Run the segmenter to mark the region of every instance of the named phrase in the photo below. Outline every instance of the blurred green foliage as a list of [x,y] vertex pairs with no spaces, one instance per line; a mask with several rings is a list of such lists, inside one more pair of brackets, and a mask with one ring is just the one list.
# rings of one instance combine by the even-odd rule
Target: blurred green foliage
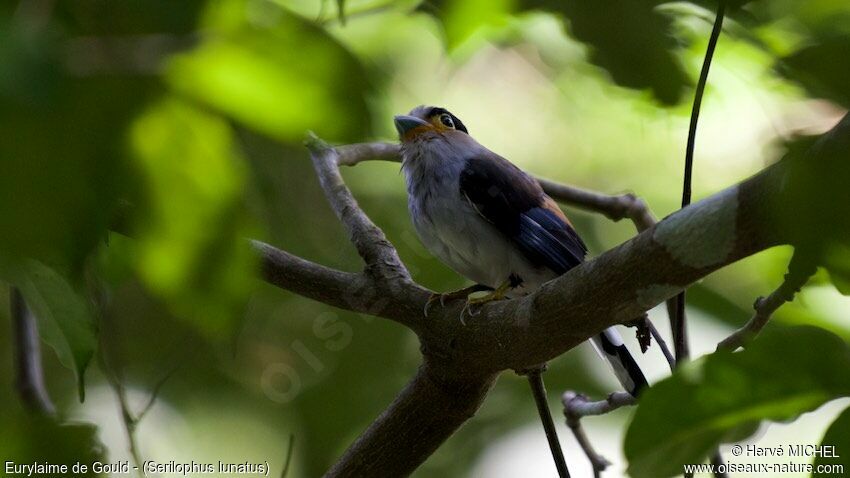
[[[97,461],[103,463],[107,462],[105,450],[96,438],[97,428],[92,424],[67,422],[47,417],[33,417],[18,407],[2,406],[0,410],[0,441],[3,445],[4,474],[8,463],[32,465],[36,463],[65,464],[68,468],[67,475],[80,476],[103,476],[90,470],[91,464]],[[85,473],[71,472],[72,466],[79,462],[89,467]],[[62,474],[56,473],[31,473],[24,471],[19,475],[26,476],[57,476]]]
[[60,361],[75,373],[78,385],[79,400],[84,401],[85,393],[84,374],[96,348],[96,327],[95,320],[83,292],[74,288],[67,280],[54,270],[33,259],[27,259],[11,268],[11,279],[19,289],[37,322],[40,337],[54,349]]
[[271,2],[241,1],[214,1],[201,20],[200,29],[211,38],[189,53],[176,56],[168,67],[166,78],[175,90],[208,104],[248,126],[277,139],[296,142],[302,138],[305,130],[313,130],[327,139],[353,141],[363,136],[369,123],[364,97],[368,92],[368,81],[355,58],[318,26],[282,9]]
[[231,130],[226,122],[179,100],[168,99],[154,106],[134,123],[130,131],[132,147],[137,151],[139,172],[146,184],[149,199],[138,237],[135,258],[140,277],[148,283],[152,291],[160,295],[175,307],[175,315],[196,321],[201,331],[231,331],[223,326],[243,308],[252,288],[251,278],[256,268],[254,255],[245,245],[245,239],[252,231],[241,214],[241,193],[245,184],[244,166],[237,154]]
[[10,260],[22,257],[31,257],[51,263],[73,273],[79,271],[84,259],[105,235],[107,223],[120,190],[121,178],[125,173],[122,162],[124,127],[147,96],[144,82],[124,81],[106,77],[79,79],[62,70],[58,44],[51,35],[40,35],[0,20],[0,60],[4,65],[0,79],[0,130],[6,132],[0,140],[0,155],[3,159],[3,173],[0,177],[0,253]]
[[670,105],[675,104],[681,99],[683,91],[689,80],[682,64],[675,56],[673,50],[677,41],[670,35],[672,19],[655,8],[655,2],[645,1],[628,2],[608,1],[601,2],[592,0],[568,2],[531,0],[526,4],[531,7],[543,8],[561,13],[569,23],[569,31],[575,38],[592,46],[591,60],[608,71],[618,84],[633,88],[649,88],[660,102]]
[[[846,449],[850,448],[850,407],[841,413],[830,426],[823,438],[821,445],[830,447],[834,450]],[[825,453],[824,456],[817,456],[814,462],[815,466],[819,466],[823,465],[842,466],[845,471],[850,467],[850,455],[837,452],[833,453]]]
[[[48,388],[62,415],[98,425],[63,425],[31,417],[13,407],[11,355],[0,358],[0,444],[27,460],[94,460],[103,441],[111,458],[128,458],[119,414],[103,374],[119,371],[131,391],[147,391],[179,363],[153,410],[139,428],[142,455],[160,460],[217,457],[267,459],[279,471],[290,433],[296,436],[292,476],[319,476],[406,382],[419,362],[418,344],[411,333],[394,324],[332,309],[261,284],[247,238],[259,238],[320,263],[350,271],[362,267],[341,226],[327,206],[301,142],[308,129],[335,143],[394,138],[390,117],[421,103],[441,104],[461,116],[479,141],[533,172],[602,191],[636,190],[661,217],[677,207],[689,101],[717,2],[634,2],[306,0],[29,0],[0,5],[0,280],[19,287],[37,316],[42,339],[54,349],[44,354]],[[847,70],[850,6],[844,0],[733,1],[710,80],[700,132],[695,183],[697,195],[706,195],[761,169],[802,126],[832,124],[836,109],[848,106]],[[846,293],[850,277],[849,232],[829,222],[829,214],[844,213],[843,184],[819,184],[831,168],[846,167],[846,150],[827,151],[826,172],[801,166],[791,194],[819,199],[786,215],[801,238],[814,244],[830,269],[777,314],[775,325],[813,323],[848,339],[847,303],[826,282],[831,279]],[[465,284],[426,252],[411,230],[397,164],[365,164],[344,172],[362,207],[385,230],[418,281],[439,291]],[[478,415],[424,465],[417,476],[469,476],[484,450],[536,419],[524,380],[505,374]],[[695,285],[689,297],[696,327],[738,326],[749,318],[752,300],[778,285],[791,251],[783,247],[740,262]],[[774,341],[741,357],[716,356],[704,361],[700,381],[683,372],[649,392],[634,424],[659,421],[652,405],[691,390],[716,396],[714,377],[735,390],[787,384],[760,368]],[[586,350],[575,350],[552,364],[546,378],[553,404],[565,388],[601,395],[613,385]],[[594,254],[633,236],[631,226],[568,210]],[[786,418],[813,404],[724,420],[722,430],[697,428],[702,438],[677,450],[695,457],[727,431],[762,417]],[[76,403],[92,355],[106,351],[115,370],[89,369],[86,404]],[[821,351],[840,348],[835,339],[807,331],[798,333]],[[787,344],[802,365],[823,358],[798,344]],[[690,411],[716,418],[710,401],[699,401]],[[651,464],[635,461],[632,469],[647,474]],[[7,324],[6,303],[1,300],[0,323]],[[236,435],[252,447],[229,445]],[[823,385],[816,373],[804,383]],[[639,433],[662,432],[651,425]],[[290,390],[292,399],[275,400]]]
[[850,205],[845,196],[846,186],[840,175],[847,172],[850,165],[847,159],[850,148],[850,119],[845,118],[834,130],[818,138],[803,138],[789,147],[788,158],[792,166],[787,186],[787,196],[791,205],[787,213],[781,215],[780,224],[789,231],[796,243],[814,257],[830,272],[830,276],[839,290],[846,294],[850,293],[847,286],[850,281],[850,227],[840,221],[831,220],[835,217],[846,217],[850,212]]
[[850,69],[836,68],[834,63],[837,59],[850,57],[850,35],[840,37],[829,38],[819,43],[801,48],[783,59],[783,64],[787,70],[788,76],[796,79],[816,96],[828,99],[844,105],[850,105],[850,94],[845,86],[850,83]]
[[[719,352],[678,369],[674,374],[646,391],[628,429],[624,444],[630,475],[634,477],[665,477],[681,474],[683,464],[700,463],[719,443],[741,441],[756,431],[762,420],[789,420],[818,407],[830,400],[850,395],[850,346],[838,337],[815,327],[794,327],[779,331],[767,331],[741,353]],[[781,357],[794,357],[784,361],[781,367],[776,366]]]

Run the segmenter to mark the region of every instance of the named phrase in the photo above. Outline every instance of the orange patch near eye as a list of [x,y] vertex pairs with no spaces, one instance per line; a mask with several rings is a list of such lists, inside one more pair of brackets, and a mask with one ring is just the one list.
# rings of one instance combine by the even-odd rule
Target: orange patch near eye
[[421,125],[407,131],[404,135],[403,140],[405,141],[409,141],[415,138],[419,135],[427,131],[435,129],[433,125]]
[[430,123],[434,126],[436,130],[441,132],[444,131],[451,130],[454,128],[449,127],[442,123],[441,118],[440,120],[440,115],[436,115],[429,118]]

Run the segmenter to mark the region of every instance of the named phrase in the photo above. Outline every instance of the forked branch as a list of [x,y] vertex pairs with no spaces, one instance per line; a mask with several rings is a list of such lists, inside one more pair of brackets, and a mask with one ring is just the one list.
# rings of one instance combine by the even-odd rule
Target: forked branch
[[753,306],[755,312],[752,318],[744,325],[718,344],[717,350],[726,350],[733,351],[739,348],[744,347],[758,335],[771,318],[774,312],[787,302],[791,302],[796,294],[816,271],[816,267],[810,258],[799,252],[795,252],[783,281],[780,286],[767,297],[758,297]]
[[622,407],[636,404],[637,400],[630,394],[626,392],[615,392],[609,395],[606,400],[591,402],[585,395],[570,391],[566,391],[562,397],[562,401],[567,424],[582,449],[590,462],[596,478],[598,478],[601,474],[611,463],[594,449],[581,424],[581,417],[605,414]]
[[[332,148],[315,139],[308,144],[320,182],[334,210],[347,229],[356,248],[366,264],[365,272],[353,273],[329,269],[262,244],[256,244],[264,256],[265,278],[299,294],[348,310],[373,314],[400,322],[415,331],[422,345],[424,364],[417,375],[387,410],[362,434],[334,466],[327,476],[407,476],[465,421],[474,414],[498,374],[506,369],[521,370],[549,361],[610,326],[630,321],[674,295],[691,283],[724,266],[772,246],[788,243],[792,237],[777,219],[776,205],[791,202],[783,187],[797,159],[786,160],[768,168],[748,180],[683,209],[644,230],[634,238],[555,279],[527,297],[487,304],[463,325],[457,319],[462,304],[452,303],[432,308],[426,319],[422,312],[430,291],[412,281],[389,241],[359,208],[339,175],[338,165],[355,165],[373,155],[395,160],[395,146],[383,144]],[[850,120],[845,120],[824,142],[844,141],[850,134]],[[609,207],[616,201],[586,202],[589,208]],[[643,214],[618,212],[611,216],[638,217]],[[850,175],[847,167],[829,174]],[[634,211],[633,207],[620,207],[620,211]],[[574,199],[596,196],[576,195]]]
[[[367,272],[374,275],[379,280],[410,280],[410,275],[400,259],[395,248],[387,239],[382,230],[376,226],[362,210],[341,177],[338,167],[342,157],[338,154],[337,150],[315,136],[311,134],[306,143],[311,155],[312,161],[321,185],[327,199],[338,218],[347,229],[350,240],[366,264]],[[374,151],[363,151],[362,153],[371,153]]]

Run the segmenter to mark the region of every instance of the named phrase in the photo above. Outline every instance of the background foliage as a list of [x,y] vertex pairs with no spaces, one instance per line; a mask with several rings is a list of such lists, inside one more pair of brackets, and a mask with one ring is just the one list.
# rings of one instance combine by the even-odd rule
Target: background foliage
[[[49,390],[60,411],[56,421],[28,417],[13,394],[11,354],[0,354],[0,440],[3,459],[67,462],[99,455],[127,459],[127,445],[106,373],[120,371],[133,406],[140,406],[156,382],[178,367],[137,431],[142,455],[161,461],[268,461],[279,472],[290,435],[296,437],[292,476],[319,476],[400,389],[418,362],[416,338],[395,325],[331,309],[260,283],[246,237],[260,238],[321,263],[352,270],[360,266],[326,204],[300,142],[308,129],[335,143],[394,138],[390,117],[423,103],[444,105],[458,114],[480,142],[539,175],[606,192],[635,191],[662,217],[677,208],[689,104],[716,2],[498,0],[494,1],[154,0],[22,0],[0,5],[0,280],[19,287],[38,318]],[[733,1],[709,82],[697,147],[695,191],[700,198],[749,175],[780,156],[792,137],[825,131],[850,104],[847,59],[850,53],[850,7],[844,0]],[[829,377],[847,373],[850,308],[823,272],[777,315],[776,332],[744,356],[712,356],[650,390],[625,439],[625,456],[635,477],[674,471],[664,450],[646,448],[663,431],[698,434],[700,449],[680,448],[682,460],[696,460],[720,438],[743,439],[764,418],[785,421],[848,392],[848,384]],[[505,375],[477,417],[422,467],[417,476],[511,476],[512,470],[552,473],[524,381]],[[688,294],[695,350],[710,352],[716,340],[748,318],[751,301],[778,285],[791,252],[783,247],[748,259],[708,277]],[[344,173],[364,208],[385,229],[418,280],[438,291],[458,287],[464,282],[426,253],[409,228],[402,179],[392,164],[365,164]],[[553,403],[569,387],[601,396],[614,383],[585,348],[556,360],[546,378]],[[630,226],[568,210],[595,254],[631,236]],[[817,441],[846,402],[839,400],[794,426],[772,426],[753,440],[780,441],[793,434]],[[616,460],[629,410],[588,424],[605,452]],[[722,416],[753,404],[753,389],[766,401],[800,392],[817,394],[724,421]],[[847,284],[849,249],[832,244],[824,251],[837,284]],[[659,406],[691,399],[693,415],[660,417]],[[836,443],[848,443],[846,410],[826,435]],[[826,211],[802,211],[801,230],[818,231]],[[662,359],[651,354],[640,359],[656,380],[664,376]],[[0,298],[0,337],[9,344],[8,307]],[[776,355],[795,366],[776,375]],[[821,186],[801,181],[799,194],[810,194]],[[569,451],[574,468],[585,465],[580,454]],[[818,326],[787,332],[781,330],[796,323]],[[560,428],[565,447],[576,447]]]

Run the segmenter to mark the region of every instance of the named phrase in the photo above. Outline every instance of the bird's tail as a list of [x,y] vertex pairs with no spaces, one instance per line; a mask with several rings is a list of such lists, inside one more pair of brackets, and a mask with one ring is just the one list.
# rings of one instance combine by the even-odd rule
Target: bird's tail
[[621,335],[614,327],[610,327],[590,340],[599,354],[610,363],[619,381],[626,390],[635,397],[640,391],[648,386],[645,376],[635,360],[624,344]]

